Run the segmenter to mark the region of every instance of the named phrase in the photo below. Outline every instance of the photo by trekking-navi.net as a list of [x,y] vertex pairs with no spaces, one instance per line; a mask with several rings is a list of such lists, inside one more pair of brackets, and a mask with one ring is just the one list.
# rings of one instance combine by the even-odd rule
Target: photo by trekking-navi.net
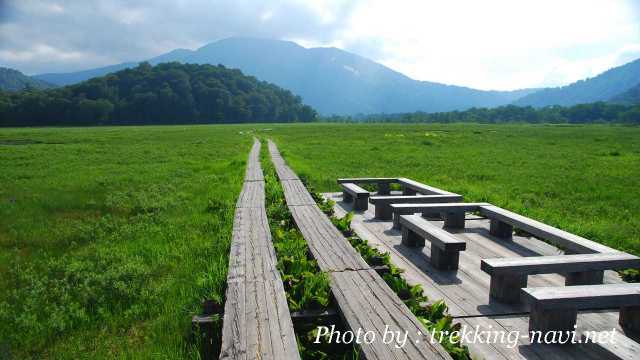
[[460,1],[449,4],[428,0],[396,3],[379,0],[333,1],[118,1],[0,1],[0,225],[0,359],[456,359],[596,360],[640,359],[640,129],[640,6],[633,0],[597,1]]

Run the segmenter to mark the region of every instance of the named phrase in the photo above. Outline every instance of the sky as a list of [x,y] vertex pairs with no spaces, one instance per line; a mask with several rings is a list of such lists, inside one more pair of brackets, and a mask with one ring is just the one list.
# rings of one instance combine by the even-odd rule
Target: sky
[[0,66],[15,68],[28,74],[75,71],[130,61],[139,61],[179,48],[195,49],[208,43],[232,36],[243,36],[292,40],[305,47],[332,46],[372,59],[412,78],[484,89],[507,90],[532,87],[560,86],[597,74],[640,57],[640,0],[416,0],[346,0],[272,0],[254,1],[240,0],[111,0],[0,0]]

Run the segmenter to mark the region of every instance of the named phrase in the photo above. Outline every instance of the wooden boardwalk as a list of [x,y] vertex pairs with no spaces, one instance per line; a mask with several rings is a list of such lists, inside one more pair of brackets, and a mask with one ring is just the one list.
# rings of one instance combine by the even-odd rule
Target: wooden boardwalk
[[282,281],[276,266],[277,261],[271,238],[265,207],[264,179],[259,160],[260,143],[255,140],[247,162],[246,173],[242,191],[237,202],[229,260],[229,266],[223,324],[221,359],[300,359],[293,326]]
[[[460,253],[459,270],[445,271],[435,269],[430,262],[430,243],[426,242],[424,248],[411,248],[401,244],[401,232],[392,228],[392,222],[374,219],[375,206],[370,205],[366,212],[356,212],[352,222],[352,227],[358,235],[383,252],[390,252],[392,263],[405,270],[404,277],[412,284],[420,284],[431,301],[443,299],[449,307],[449,313],[459,322],[471,329],[477,327],[482,331],[518,331],[523,336],[528,335],[528,309],[523,305],[511,305],[492,301],[489,296],[490,276],[480,270],[480,259],[563,254],[558,248],[536,239],[514,235],[512,243],[489,235],[489,220],[468,214],[465,229],[448,230],[455,237],[466,241],[466,250]],[[640,345],[626,334],[618,324],[618,311],[584,311],[578,315],[578,330],[598,332],[616,330],[615,344],[593,344],[559,345],[530,344],[528,337],[521,337],[512,348],[503,344],[467,344],[473,356],[486,359],[539,359],[543,360],[558,359],[640,359]],[[564,286],[565,278],[557,274],[529,275],[528,282],[529,287]],[[353,209],[351,204],[342,202],[342,193],[331,193],[324,196],[337,202],[335,208],[337,216],[342,216]],[[621,281],[615,272],[605,271],[605,283],[620,283]],[[430,221],[434,225],[442,227],[443,221]]]
[[[370,268],[348,241],[333,225],[317,206],[302,183],[295,174],[286,164],[273,142],[269,141],[269,149],[277,172],[283,185],[287,202],[295,222],[306,240],[313,255],[322,271],[329,273],[332,291],[343,319],[348,327],[353,331],[374,331],[376,341],[369,344],[365,343],[360,345],[362,353],[366,359],[452,359],[438,343],[432,344],[430,337],[419,321],[376,272]],[[385,330],[407,332],[406,346],[396,346],[381,342]]]

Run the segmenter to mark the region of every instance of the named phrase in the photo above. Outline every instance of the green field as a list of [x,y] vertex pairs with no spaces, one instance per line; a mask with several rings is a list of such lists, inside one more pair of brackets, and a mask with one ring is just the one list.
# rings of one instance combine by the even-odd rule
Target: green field
[[201,300],[205,298],[222,300],[235,202],[241,188],[245,161],[252,142],[251,136],[239,134],[239,127],[190,126],[186,127],[138,127],[71,129],[0,129],[0,304],[0,359],[9,352],[15,357],[54,358],[192,358],[198,354],[189,342],[190,317],[199,311]]
[[235,200],[239,192],[252,137],[247,131],[254,128],[262,138],[273,137],[290,165],[320,191],[338,191],[335,178],[353,176],[404,176],[465,195],[466,201],[488,201],[617,248],[640,255],[640,128],[605,126],[483,125],[361,125],[333,124],[269,125],[30,129],[0,129],[0,358],[9,353],[19,358],[196,358],[196,348],[189,340],[190,316],[198,312],[202,298],[222,299]]
[[315,124],[296,126],[274,126],[270,135],[278,144],[284,156],[297,173],[306,176],[319,191],[340,191],[335,179],[339,177],[406,177],[464,195],[466,201],[487,201],[608,245],[640,255],[640,167],[640,128],[607,126],[497,125],[464,124],[444,125],[340,125]]

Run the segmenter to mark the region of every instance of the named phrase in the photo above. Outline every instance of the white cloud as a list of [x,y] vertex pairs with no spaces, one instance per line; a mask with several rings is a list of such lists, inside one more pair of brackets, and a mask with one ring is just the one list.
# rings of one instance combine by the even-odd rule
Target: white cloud
[[564,84],[596,74],[640,56],[640,7],[637,0],[483,0],[403,0],[399,1],[377,0],[272,0],[268,1],[236,0],[95,0],[91,1],[57,0],[0,0],[0,65],[15,67],[28,73],[77,70],[127,61],[142,60],[176,48],[194,48],[228,36],[253,36],[293,40],[306,47],[335,46],[378,61],[413,78],[487,89],[510,89]]
[[[504,1],[498,0],[445,2],[434,0],[391,2],[383,0],[375,0],[360,4],[352,15],[350,23],[341,33],[347,50],[352,42],[360,42],[364,39],[376,39],[382,46],[382,54],[375,59],[414,78],[488,89],[508,89],[547,85],[551,74],[561,78],[560,82],[575,81],[586,75],[593,75],[617,64],[610,55],[634,44],[640,36],[637,16],[629,10],[629,1],[584,1],[572,0]],[[595,54],[593,49],[601,49]]]

